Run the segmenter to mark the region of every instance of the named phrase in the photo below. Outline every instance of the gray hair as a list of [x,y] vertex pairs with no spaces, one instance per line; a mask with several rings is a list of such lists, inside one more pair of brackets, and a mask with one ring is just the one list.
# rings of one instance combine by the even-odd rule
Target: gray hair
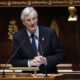
[[21,20],[22,20],[26,17],[24,16],[28,16],[32,11],[35,11],[37,15],[38,15],[36,10],[32,7],[27,7],[23,9],[21,13]]

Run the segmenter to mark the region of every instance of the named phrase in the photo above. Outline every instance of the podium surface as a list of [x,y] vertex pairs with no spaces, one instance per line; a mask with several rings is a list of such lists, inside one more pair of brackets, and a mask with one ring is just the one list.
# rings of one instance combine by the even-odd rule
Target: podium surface
[[4,77],[0,77],[0,80],[64,80],[62,76],[58,74],[49,74],[47,77],[43,76],[38,76],[32,75],[31,77],[27,77],[21,76],[23,77],[10,76]]

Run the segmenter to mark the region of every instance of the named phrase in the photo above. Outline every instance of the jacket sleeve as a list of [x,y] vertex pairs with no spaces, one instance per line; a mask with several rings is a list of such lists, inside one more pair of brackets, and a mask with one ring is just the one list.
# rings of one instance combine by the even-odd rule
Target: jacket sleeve
[[48,67],[56,66],[58,64],[63,62],[64,58],[64,50],[60,41],[58,37],[55,32],[51,30],[50,33],[50,40],[51,44],[50,42],[51,50],[50,48],[51,52],[50,50],[51,54],[50,52],[51,55],[46,57],[48,65]]
[[24,38],[22,41],[20,40],[19,39],[16,35],[16,32],[13,37],[13,42],[12,55],[11,64],[14,66],[25,66],[23,67],[28,66],[27,63],[28,60],[26,59],[21,59],[21,55],[20,55],[22,52],[21,47],[24,42],[23,43]]

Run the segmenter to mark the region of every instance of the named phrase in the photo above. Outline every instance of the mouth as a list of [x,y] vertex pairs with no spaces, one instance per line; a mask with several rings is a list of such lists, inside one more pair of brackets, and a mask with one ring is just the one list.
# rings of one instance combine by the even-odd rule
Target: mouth
[[34,28],[35,26],[36,25],[31,25],[31,28]]

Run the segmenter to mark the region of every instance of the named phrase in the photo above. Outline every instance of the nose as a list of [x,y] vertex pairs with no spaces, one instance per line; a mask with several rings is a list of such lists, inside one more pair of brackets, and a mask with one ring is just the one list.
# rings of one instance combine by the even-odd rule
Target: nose
[[31,20],[31,24],[35,23],[34,22],[32,18]]

